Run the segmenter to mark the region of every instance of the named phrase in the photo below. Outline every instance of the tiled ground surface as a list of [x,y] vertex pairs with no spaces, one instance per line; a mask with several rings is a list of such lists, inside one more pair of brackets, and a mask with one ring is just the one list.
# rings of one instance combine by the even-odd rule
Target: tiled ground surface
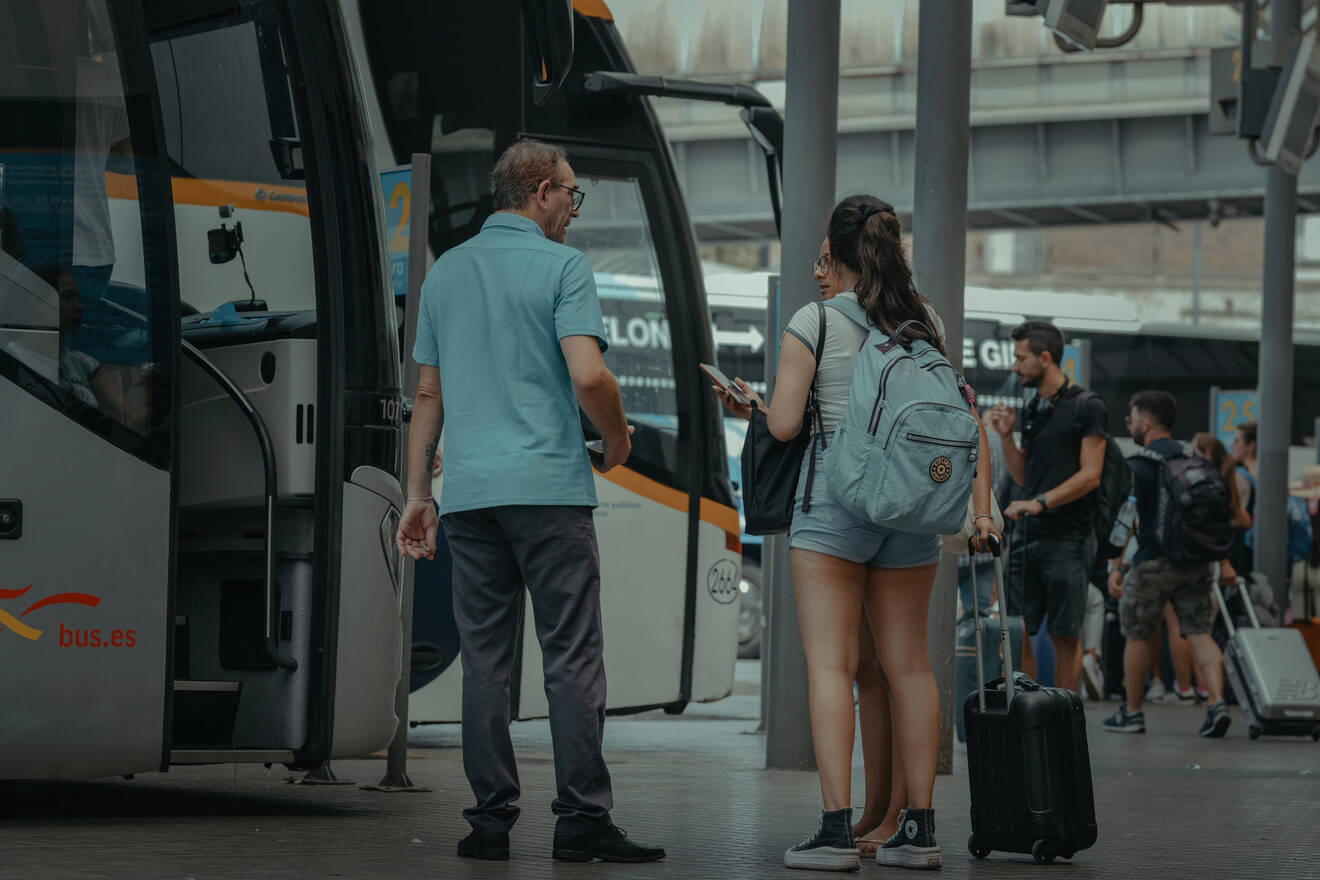
[[[761,770],[763,738],[754,732],[758,707],[754,684],[741,683],[738,696],[676,719],[653,715],[607,721],[606,748],[616,786],[616,820],[638,839],[667,846],[670,856],[660,864],[633,866],[556,864],[549,859],[553,773],[545,723],[515,724],[524,795],[510,863],[475,863],[453,857],[453,844],[467,829],[458,811],[469,801],[454,727],[414,729],[409,769],[414,781],[434,787],[432,794],[374,794],[355,787],[289,786],[286,771],[249,767],[185,768],[163,775],[84,783],[0,783],[0,877],[176,878],[357,877],[752,878],[804,875],[782,868],[782,849],[813,831],[820,800],[814,774]],[[1101,840],[1071,862],[1046,869],[1022,857],[997,855],[975,863],[965,850],[968,828],[966,779],[958,773],[938,781],[935,802],[946,877],[1017,877],[1320,878],[1320,743],[1247,739],[1239,716],[1225,741],[1202,740],[1193,735],[1201,713],[1181,707],[1149,707],[1146,736],[1117,736],[1098,729],[1109,704],[1087,704]],[[385,762],[376,758],[336,764],[338,775],[364,784],[379,781]],[[863,864],[864,874],[896,876],[900,871]],[[860,758],[854,790],[860,793]]]

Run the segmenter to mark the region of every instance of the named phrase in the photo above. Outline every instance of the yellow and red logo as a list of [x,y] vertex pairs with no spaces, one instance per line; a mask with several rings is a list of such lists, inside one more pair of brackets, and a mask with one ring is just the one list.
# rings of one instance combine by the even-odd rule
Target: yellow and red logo
[[[40,639],[44,631],[23,623],[19,618],[25,617],[30,613],[46,607],[61,604],[77,604],[92,607],[99,605],[100,597],[84,593],[59,593],[34,602],[16,617],[0,608],[0,632],[7,628],[22,638],[34,641]],[[19,599],[31,591],[33,584],[21,589],[0,589],[0,599]]]

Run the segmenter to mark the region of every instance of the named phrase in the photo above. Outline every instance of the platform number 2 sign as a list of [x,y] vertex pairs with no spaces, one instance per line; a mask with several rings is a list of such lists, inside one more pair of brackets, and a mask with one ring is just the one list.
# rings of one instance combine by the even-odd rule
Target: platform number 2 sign
[[1258,421],[1258,410],[1257,395],[1254,390],[1216,390],[1213,407],[1215,433],[1226,447],[1231,443],[1239,425]]
[[406,293],[409,240],[408,234],[411,210],[411,168],[404,168],[383,172],[380,176],[386,211],[386,243],[391,265],[391,277],[394,296],[401,296]]

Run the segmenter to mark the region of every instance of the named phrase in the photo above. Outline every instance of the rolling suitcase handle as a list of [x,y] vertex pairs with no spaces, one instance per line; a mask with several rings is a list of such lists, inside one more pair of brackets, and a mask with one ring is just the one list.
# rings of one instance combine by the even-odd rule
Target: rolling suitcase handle
[[[990,535],[990,551],[993,556],[999,590],[998,614],[1000,626],[1000,643],[1002,651],[1002,667],[1006,684],[1006,709],[1013,702],[1014,688],[1010,634],[1004,616],[1005,599],[1002,563],[1002,543],[996,535]],[[975,642],[979,708],[983,713],[986,709],[985,694],[985,680],[983,664],[983,623],[979,610],[979,597],[976,582],[976,571],[974,538],[969,538],[968,544],[972,591],[973,611],[976,634]]]
[[[1216,579],[1212,578],[1212,587],[1223,617],[1229,639],[1234,639],[1237,629],[1233,621],[1222,592]],[[1261,629],[1245,580],[1239,576],[1236,582],[1238,593],[1245,607],[1253,628]]]

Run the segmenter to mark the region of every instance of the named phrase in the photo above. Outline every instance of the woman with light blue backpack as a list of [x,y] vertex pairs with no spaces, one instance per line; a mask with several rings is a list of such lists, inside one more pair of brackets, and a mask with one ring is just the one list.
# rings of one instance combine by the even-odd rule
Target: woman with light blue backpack
[[[739,380],[752,404],[740,405],[717,387],[721,400],[737,415],[749,418],[752,405],[766,413],[770,433],[785,442],[801,431],[811,390],[815,389],[814,438],[802,465],[789,539],[796,603],[808,669],[810,718],[824,807],[818,832],[784,853],[787,867],[823,870],[857,870],[860,861],[851,826],[850,789],[854,728],[853,683],[858,664],[858,622],[866,613],[893,704],[895,746],[907,784],[908,802],[896,832],[875,853],[878,864],[917,868],[937,868],[943,860],[935,839],[931,804],[936,766],[939,700],[928,658],[925,621],[941,544],[938,533],[913,534],[873,523],[839,502],[826,488],[823,451],[846,410],[858,352],[874,328],[930,343],[947,360],[939,318],[914,288],[894,207],[874,197],[859,195],[844,198],[831,213],[828,234],[830,267],[846,288],[827,304],[811,303],[792,316],[781,344],[773,406],[768,406]],[[991,533],[989,468],[977,468],[973,492],[979,547],[987,548]],[[977,437],[967,460],[989,461],[985,433],[977,418]]]

